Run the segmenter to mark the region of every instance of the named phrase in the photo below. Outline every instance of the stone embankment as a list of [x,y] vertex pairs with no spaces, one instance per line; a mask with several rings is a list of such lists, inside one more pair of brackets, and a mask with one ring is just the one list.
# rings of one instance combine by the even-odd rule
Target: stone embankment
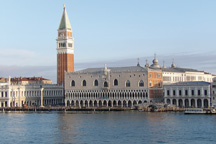
[[89,108],[83,107],[82,108],[78,107],[66,107],[62,106],[56,107],[46,106],[48,107],[10,107],[0,108],[0,111],[4,112],[5,111],[33,111],[31,112],[36,111],[125,111],[132,110],[132,108],[122,108],[114,107],[110,108],[104,107],[93,107]]
[[175,105],[167,105],[163,103],[148,103],[144,104],[138,105],[136,107],[137,110],[145,112],[184,112],[185,110],[185,108],[176,107]]
[[158,104],[158,103],[156,104],[146,104],[138,105],[132,108],[124,107],[88,107],[69,107],[59,106],[51,107],[53,106],[37,107],[35,106],[31,107],[26,106],[24,107],[10,107],[0,108],[0,111],[4,112],[5,111],[36,111],[34,112],[39,111],[39,112],[42,111],[122,111],[137,110],[145,112],[180,112],[185,111],[185,109],[170,105]]

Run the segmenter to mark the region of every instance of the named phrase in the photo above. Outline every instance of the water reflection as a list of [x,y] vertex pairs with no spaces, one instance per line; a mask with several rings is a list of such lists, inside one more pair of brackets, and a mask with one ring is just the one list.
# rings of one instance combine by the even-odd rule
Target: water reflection
[[79,139],[79,135],[80,135],[77,130],[78,129],[80,128],[80,123],[78,118],[76,114],[72,113],[60,113],[58,116],[58,131],[57,136],[58,140],[57,138],[58,143],[79,143],[75,140],[78,139]]
[[85,113],[77,112],[60,112],[38,113],[0,113],[0,124],[1,122],[0,131],[0,143],[60,143],[64,144],[73,143],[78,144],[113,143],[117,144],[146,143],[214,143],[216,142],[214,134],[216,131],[216,116],[200,115],[185,115],[182,113],[148,113],[133,111],[128,112],[83,112]]

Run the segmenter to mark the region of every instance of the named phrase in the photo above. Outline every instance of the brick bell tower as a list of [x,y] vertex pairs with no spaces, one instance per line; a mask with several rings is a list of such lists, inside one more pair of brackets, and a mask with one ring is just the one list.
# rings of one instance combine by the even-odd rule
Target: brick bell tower
[[66,10],[65,6],[64,4],[63,12],[59,26],[58,31],[58,36],[56,40],[57,42],[57,84],[61,84],[60,85],[64,84],[64,72],[74,72],[74,40],[72,36],[72,29],[69,20]]

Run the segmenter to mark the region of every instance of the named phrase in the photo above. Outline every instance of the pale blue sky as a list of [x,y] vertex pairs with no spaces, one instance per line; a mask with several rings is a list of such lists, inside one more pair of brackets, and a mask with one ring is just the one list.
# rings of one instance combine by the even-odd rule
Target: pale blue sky
[[[173,58],[186,55],[188,57],[195,55],[197,59],[191,58],[191,61],[197,61],[196,65],[188,65],[190,61],[182,63],[181,60],[175,60],[176,64],[180,66],[185,66],[195,68],[200,68],[212,72],[216,72],[216,70],[198,66],[196,66],[204,62],[199,60],[199,55],[207,58],[216,55],[216,1],[214,0],[128,0],[93,0],[89,1],[85,0],[21,0],[17,1],[11,0],[1,1],[0,10],[0,16],[1,20],[0,27],[0,52],[0,66],[56,66],[56,44],[57,32],[63,9],[63,5],[65,2],[68,14],[73,31],[73,36],[75,40],[75,63],[92,63],[101,61],[112,62],[131,59],[136,60],[140,56],[142,64],[147,59],[157,53],[160,63],[169,57],[169,61],[165,62],[169,66]],[[211,58],[207,60],[213,63]],[[216,65],[212,65],[214,68]]]

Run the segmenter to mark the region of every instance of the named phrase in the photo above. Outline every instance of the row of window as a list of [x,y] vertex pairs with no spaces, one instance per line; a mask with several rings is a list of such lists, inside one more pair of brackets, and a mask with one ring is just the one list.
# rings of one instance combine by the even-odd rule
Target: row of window
[[[176,76],[170,77],[172,76],[163,76],[163,80],[166,81],[195,81],[198,79],[194,76],[188,76],[182,77]],[[210,78],[200,77],[199,75],[198,80],[199,81],[209,81],[210,83],[211,79]]]
[[[139,82],[139,87],[144,87],[144,82],[145,81],[141,80]],[[125,83],[126,88],[127,87],[131,87],[129,86],[131,85],[129,80],[128,79]],[[99,86],[99,84],[98,80],[96,80],[93,82],[93,86]],[[118,81],[116,78],[113,83],[114,86],[118,86]],[[109,87],[109,85],[107,81],[106,80],[103,84],[104,87]],[[83,80],[82,82],[82,86],[87,86],[87,84],[86,80]],[[74,85],[76,85],[74,80],[71,81],[71,86],[74,87],[76,86]]]
[[122,92],[120,93],[127,92],[138,92],[136,93],[141,92],[145,92],[148,90],[140,89],[138,90],[105,90],[107,91],[103,90],[71,90],[66,92],[68,93],[83,92],[84,92],[88,93],[86,92],[91,93],[97,93],[108,92],[113,92],[118,93]]
[[139,93],[68,93],[65,95],[74,96],[90,96],[88,97],[92,96],[90,97],[99,96],[106,96],[104,95],[110,96],[114,96],[112,97],[118,96],[116,97],[121,96],[119,97],[133,96],[134,97],[135,95],[135,97],[139,96],[137,97],[141,96],[145,95],[143,96],[147,95],[146,96],[149,94],[145,92],[141,92]]
[[[189,95],[189,91],[188,93],[189,90],[185,90],[184,93],[185,96]],[[191,90],[190,93],[193,97],[195,94],[195,90]],[[178,90],[178,95],[181,96],[182,94],[182,90]],[[197,90],[197,95],[200,96],[201,94],[201,90]],[[176,94],[176,90],[173,90],[172,93],[173,96],[177,95]],[[208,92],[207,90],[204,90],[204,94],[205,96],[209,93]],[[171,92],[169,91],[171,90],[167,90],[167,95],[169,96]]]
[[7,97],[7,92],[1,92],[1,97]]
[[161,74],[150,74],[151,79],[152,77],[155,78],[161,78]]
[[[21,96],[40,96],[41,95],[41,91],[22,91],[21,94]],[[43,95],[46,96],[53,96],[62,95],[62,91],[58,91],[60,90],[56,91],[43,91]],[[19,92],[18,91],[14,91],[12,92],[11,90],[11,96],[14,97],[15,96],[16,98],[19,94]]]
[[[129,75],[129,77],[136,76],[136,74],[132,74],[134,75]],[[145,74],[141,74],[143,75],[138,75],[139,77],[143,76],[144,78]],[[102,75],[98,75],[99,78],[103,76]],[[121,75],[118,75],[118,77],[121,77]],[[79,76],[79,78],[82,78],[82,76]],[[67,77],[70,78],[71,78],[71,76]],[[109,76],[112,77],[112,75]],[[92,75],[91,78],[93,77]]]
[[[59,43],[59,48],[64,47],[62,48],[66,47],[66,43]],[[68,43],[68,47],[72,47],[73,46],[72,43]]]
[[[153,81],[150,81],[149,83],[150,87],[155,86],[161,87],[162,86],[160,80],[159,82],[155,81],[151,82]],[[154,82],[154,84],[152,83]]]
[[145,96],[131,97],[133,96],[121,97],[117,97],[111,96],[103,97],[95,96],[91,97],[85,96],[74,96],[70,97],[72,96],[67,96],[68,99],[82,99],[84,98],[93,99],[91,98],[96,99],[109,99],[111,98],[118,99],[116,98],[121,99],[127,99],[125,98],[132,99],[139,99],[148,98],[147,95],[143,95]]

